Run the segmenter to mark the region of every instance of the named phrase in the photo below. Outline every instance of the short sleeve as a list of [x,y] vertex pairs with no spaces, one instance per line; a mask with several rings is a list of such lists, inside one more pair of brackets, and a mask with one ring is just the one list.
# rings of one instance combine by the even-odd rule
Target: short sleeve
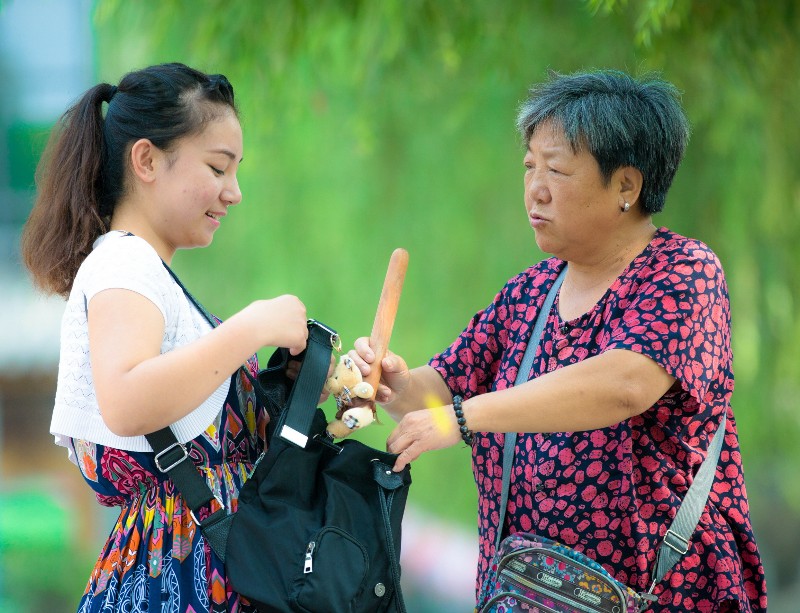
[[663,367],[700,403],[707,402],[712,383],[720,378],[720,368],[729,366],[731,358],[729,301],[722,268],[715,254],[702,243],[691,242],[678,249],[663,253],[650,265],[643,269],[636,288],[631,296],[619,300],[625,306],[621,316],[610,322],[610,341],[604,349],[626,349],[648,356]]
[[511,279],[486,308],[475,314],[465,329],[448,348],[431,359],[428,364],[438,371],[452,392],[470,397],[492,391],[495,385],[499,389],[506,384],[506,379],[497,376],[509,347],[524,333],[533,308],[530,303],[538,304],[543,300],[541,289],[552,274],[544,265],[527,270]]
[[145,241],[138,236],[109,236],[92,251],[81,268],[81,282],[87,303],[98,293],[107,289],[124,289],[136,292],[154,303],[167,322],[170,308],[170,293],[164,288],[169,288],[168,274],[155,250]]

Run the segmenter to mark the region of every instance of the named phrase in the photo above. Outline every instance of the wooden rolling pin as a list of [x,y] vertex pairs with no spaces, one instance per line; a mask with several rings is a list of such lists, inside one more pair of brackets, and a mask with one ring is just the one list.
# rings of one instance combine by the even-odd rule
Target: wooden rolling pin
[[374,401],[382,371],[381,363],[387,352],[398,307],[403,284],[408,264],[408,253],[405,249],[397,248],[392,254],[390,259],[370,337],[370,345],[375,355],[370,374],[365,380],[374,390],[371,400]]
[[390,259],[370,338],[370,345],[375,355],[370,374],[364,381],[372,386],[370,405],[355,407],[345,410],[337,419],[329,423],[327,430],[331,438],[344,438],[357,429],[373,422],[375,413],[374,403],[382,371],[381,362],[387,352],[397,311],[408,262],[408,254],[405,249],[399,248],[394,250]]

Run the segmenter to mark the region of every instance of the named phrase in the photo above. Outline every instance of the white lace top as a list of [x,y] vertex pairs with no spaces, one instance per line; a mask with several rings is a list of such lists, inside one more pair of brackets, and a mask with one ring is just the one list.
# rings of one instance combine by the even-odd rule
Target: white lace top
[[[69,448],[68,438],[75,438],[130,451],[152,451],[144,436],[122,437],[111,432],[103,421],[94,388],[90,360],[87,315],[88,304],[94,295],[106,289],[119,288],[137,292],[152,301],[164,316],[165,328],[161,348],[162,353],[190,343],[211,330],[211,326],[191,304],[164,266],[156,251],[143,239],[114,230],[98,238],[91,253],[81,265],[75,279],[62,320],[60,358],[55,404],[50,430],[58,444]],[[204,403],[171,426],[180,442],[188,442],[203,432],[222,409],[230,384],[229,380],[223,383]]]

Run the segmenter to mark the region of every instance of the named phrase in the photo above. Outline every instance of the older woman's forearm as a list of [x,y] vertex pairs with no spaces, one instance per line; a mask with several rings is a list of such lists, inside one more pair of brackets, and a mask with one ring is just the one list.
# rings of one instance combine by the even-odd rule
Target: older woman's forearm
[[627,350],[612,350],[600,355],[549,373],[519,386],[471,398],[464,403],[464,414],[469,428],[475,431],[500,432],[567,432],[591,430],[610,426],[647,410],[673,385],[675,379],[650,358]]
[[430,366],[425,365],[409,370],[410,379],[408,384],[400,393],[394,394],[389,402],[380,404],[395,421],[399,421],[405,414],[413,411],[450,404],[452,400],[452,396],[446,384],[438,372]]

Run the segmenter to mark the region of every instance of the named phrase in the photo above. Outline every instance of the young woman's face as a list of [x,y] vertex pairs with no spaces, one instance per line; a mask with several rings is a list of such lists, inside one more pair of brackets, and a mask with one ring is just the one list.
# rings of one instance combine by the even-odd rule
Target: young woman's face
[[597,249],[602,250],[604,241],[608,240],[619,219],[621,200],[613,182],[606,186],[597,162],[591,154],[582,150],[575,154],[561,129],[546,122],[536,130],[530,139],[524,161],[524,201],[530,225],[534,229],[538,246],[545,252],[567,260],[589,256]]
[[201,133],[180,140],[174,151],[167,153],[158,171],[156,195],[157,199],[152,210],[153,222],[161,239],[169,252],[181,248],[201,247],[209,245],[227,212],[229,206],[239,203],[241,198],[236,172],[242,159],[242,131],[238,120],[232,111],[226,111],[223,115],[207,124]]

